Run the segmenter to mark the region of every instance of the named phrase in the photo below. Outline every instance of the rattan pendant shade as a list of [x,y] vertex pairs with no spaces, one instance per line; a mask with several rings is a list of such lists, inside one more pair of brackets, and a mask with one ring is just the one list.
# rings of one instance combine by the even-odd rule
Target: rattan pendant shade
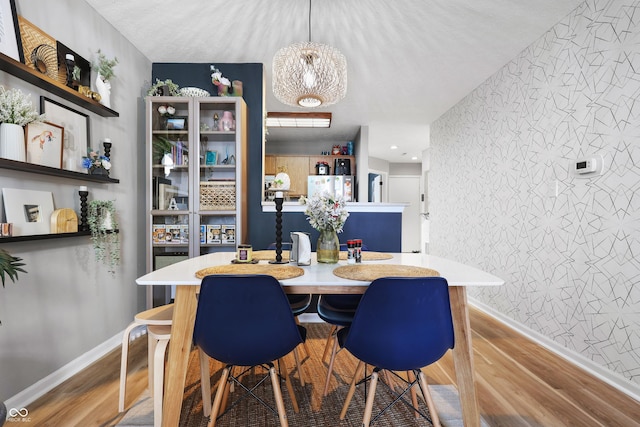
[[287,105],[305,107],[310,108],[334,104],[345,97],[347,88],[347,72],[346,59],[341,52],[329,45],[310,42],[295,43],[278,51],[274,56],[272,70],[272,82],[273,92],[276,98]]

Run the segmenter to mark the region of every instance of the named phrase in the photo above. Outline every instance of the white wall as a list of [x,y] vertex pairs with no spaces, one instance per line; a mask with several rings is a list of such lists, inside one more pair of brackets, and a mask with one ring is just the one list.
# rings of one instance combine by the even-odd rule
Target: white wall
[[0,401],[8,399],[123,330],[144,303],[144,289],[137,287],[133,280],[144,272],[144,203],[142,199],[144,162],[143,94],[146,90],[151,73],[151,63],[107,23],[85,2],[76,0],[38,1],[17,0],[17,12],[49,35],[65,44],[87,60],[93,60],[99,48],[109,57],[116,56],[119,60],[112,83],[111,107],[120,113],[119,118],[103,118],[0,71],[0,84],[7,88],[16,87],[29,92],[35,105],[39,105],[39,96],[44,95],[90,115],[91,144],[96,148],[103,137],[112,138],[112,176],[120,180],[120,184],[97,184],[10,171],[0,169],[0,187],[53,191],[55,207],[72,207],[79,213],[78,185],[88,185],[91,199],[115,199],[122,241],[122,264],[113,278],[104,266],[94,261],[92,247],[88,237],[18,243],[1,243],[3,248],[24,259],[28,274],[20,274],[18,283],[8,283],[0,292]]
[[[595,0],[584,3],[432,125],[429,193],[431,210],[430,244],[432,253],[477,266],[506,280],[506,284],[498,288],[469,290],[470,295],[488,307],[590,363],[596,369],[640,395],[640,260],[638,253],[640,238],[640,176],[638,164],[640,141],[637,98],[640,91],[640,30],[635,20],[638,3],[625,0]],[[571,161],[592,154],[602,154],[607,166],[604,175],[590,179],[575,179],[567,171]],[[556,182],[560,185],[557,198],[550,191]]]

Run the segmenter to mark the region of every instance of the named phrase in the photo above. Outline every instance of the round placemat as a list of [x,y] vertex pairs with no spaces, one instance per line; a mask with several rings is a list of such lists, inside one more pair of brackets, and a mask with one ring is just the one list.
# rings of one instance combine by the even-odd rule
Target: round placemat
[[370,264],[368,265],[350,265],[337,267],[333,270],[333,274],[339,277],[352,280],[367,281],[372,281],[379,278],[386,277],[426,277],[439,276],[440,274],[435,270],[421,267],[389,264]]
[[[252,251],[252,258],[263,261],[267,261],[274,260],[276,256],[276,250],[261,250],[257,251]],[[289,260],[289,250],[282,250],[282,260],[287,261]]]
[[[361,251],[362,261],[370,261],[383,260],[392,259],[393,257],[391,254],[378,252],[368,251]],[[347,252],[342,250],[339,254],[339,260],[347,260]]]
[[304,274],[304,270],[301,268],[296,266],[272,264],[230,264],[226,265],[215,266],[202,269],[196,272],[196,277],[201,279],[207,275],[216,274],[263,274],[272,276],[278,280],[282,280],[294,278]]

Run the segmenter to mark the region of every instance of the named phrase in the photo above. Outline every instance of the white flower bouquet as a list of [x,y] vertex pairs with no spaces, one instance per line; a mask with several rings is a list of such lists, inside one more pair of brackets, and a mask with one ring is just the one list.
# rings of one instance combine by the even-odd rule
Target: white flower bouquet
[[344,224],[349,215],[346,209],[346,203],[343,197],[334,197],[325,192],[321,194],[319,193],[314,194],[310,199],[302,196],[299,203],[307,205],[305,213],[310,224],[313,228],[319,231],[326,230],[332,230],[338,233],[342,232]]
[[0,123],[7,123],[22,126],[35,122],[41,122],[45,120],[45,115],[38,114],[30,99],[30,94],[25,95],[21,90],[15,88],[7,90],[2,86],[0,86]]

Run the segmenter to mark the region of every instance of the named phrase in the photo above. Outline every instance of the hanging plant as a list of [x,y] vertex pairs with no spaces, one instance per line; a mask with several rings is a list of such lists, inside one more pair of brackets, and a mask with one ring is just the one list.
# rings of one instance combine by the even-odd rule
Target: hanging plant
[[114,203],[113,201],[93,200],[88,202],[87,220],[91,234],[91,238],[94,248],[96,261],[104,263],[113,275],[115,272],[115,267],[120,263],[120,246],[118,228]]

